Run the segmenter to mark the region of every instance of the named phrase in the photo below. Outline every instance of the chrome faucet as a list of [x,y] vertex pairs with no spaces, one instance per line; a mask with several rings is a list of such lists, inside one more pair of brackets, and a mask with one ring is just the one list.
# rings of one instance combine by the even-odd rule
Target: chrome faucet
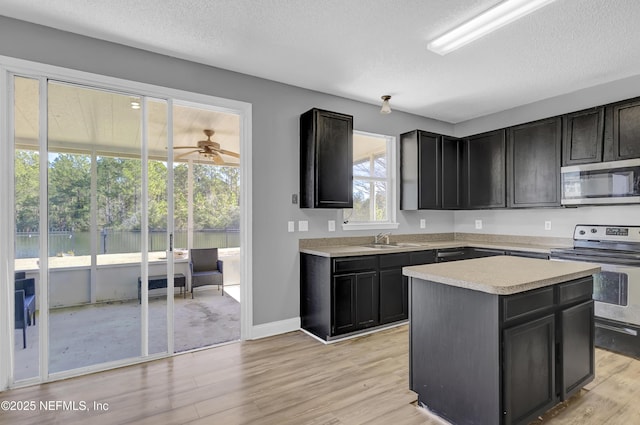
[[381,243],[381,240],[385,239],[385,244],[389,245],[389,236],[392,234],[389,232],[381,232],[374,237],[374,243],[376,244]]

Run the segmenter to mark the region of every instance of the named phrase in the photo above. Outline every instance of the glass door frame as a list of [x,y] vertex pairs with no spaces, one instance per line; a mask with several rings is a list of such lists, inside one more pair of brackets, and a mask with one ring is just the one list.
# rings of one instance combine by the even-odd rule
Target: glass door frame
[[[240,118],[240,164],[243,175],[240,192],[241,206],[241,297],[241,340],[251,338],[252,324],[252,243],[252,230],[250,217],[251,205],[251,133],[252,108],[250,103],[221,98],[58,67],[4,56],[0,56],[0,168],[15,174],[13,162],[14,152],[12,110],[13,76],[38,79],[45,90],[40,92],[40,150],[46,153],[47,122],[46,82],[52,80],[143,97],[143,112],[147,98],[166,100],[168,125],[172,130],[173,120],[173,103],[204,105],[220,111],[237,114]],[[38,378],[22,381],[17,386],[13,380],[13,304],[9,296],[13,288],[15,225],[13,207],[14,200],[13,179],[4,178],[4,183],[0,183],[0,199],[9,199],[9,207],[0,213],[0,277],[4,277],[7,284],[0,291],[0,309],[3,313],[0,330],[0,391],[9,388],[51,381],[155,359],[173,356],[173,298],[168,296],[167,309],[168,353],[115,362],[88,367],[68,373],[63,372],[52,375],[48,373],[48,337],[47,296],[39,296],[40,315],[40,369]],[[47,186],[41,184],[41,223],[47,220],[47,208],[42,209],[42,204],[47,202]],[[40,255],[41,266],[48,271],[46,257],[47,238],[41,238]],[[171,208],[173,201],[172,165],[169,171],[168,187]],[[46,154],[40,164],[40,180],[46,182]],[[148,309],[142,319],[145,324],[142,338],[148,342]],[[143,274],[148,272],[148,254],[143,247]],[[168,131],[168,144],[171,153],[173,131]],[[169,261],[167,272],[173,278],[173,261]],[[170,213],[170,227],[173,228],[173,208]],[[46,288],[46,278],[40,282],[40,288]],[[143,288],[143,299],[147,301],[147,288]],[[143,200],[146,194],[146,184],[143,184]],[[148,346],[143,345],[143,353],[148,350]],[[143,226],[144,231],[148,233],[148,226]],[[174,163],[170,157],[167,164]],[[173,232],[167,231],[167,238]]]

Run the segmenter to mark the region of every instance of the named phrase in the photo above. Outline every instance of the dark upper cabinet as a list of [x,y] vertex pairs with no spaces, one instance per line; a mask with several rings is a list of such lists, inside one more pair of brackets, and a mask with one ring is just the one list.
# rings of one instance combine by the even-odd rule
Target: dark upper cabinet
[[612,123],[611,128],[612,132],[611,137],[605,140],[610,143],[606,150],[607,156],[604,160],[618,160],[640,158],[640,99],[637,98],[631,101],[623,102],[609,106]]
[[499,130],[472,136],[466,139],[464,143],[463,158],[463,203],[466,208],[498,208],[506,206],[506,196],[505,183],[506,177],[505,152],[506,144],[505,129]]
[[458,139],[418,130],[401,134],[401,190],[400,201],[402,210],[433,209],[456,209],[461,207],[460,177],[461,151],[462,142]]
[[562,137],[560,116],[548,119],[532,122],[508,128],[508,160],[507,164],[508,176],[508,207],[533,207],[560,206],[560,183],[561,145]]
[[441,152],[442,156],[442,169],[441,196],[443,209],[458,209],[462,207],[461,175],[462,155],[462,150],[463,144],[462,140],[449,137],[443,135]]
[[402,210],[437,209],[441,207],[440,183],[441,179],[441,135],[415,130],[401,135],[401,189],[400,202]]
[[597,107],[585,110],[568,114],[563,117],[564,126],[562,166],[599,162],[603,160],[604,126],[604,107]]
[[352,208],[353,162],[353,116],[317,109],[313,108],[300,116],[300,208]]

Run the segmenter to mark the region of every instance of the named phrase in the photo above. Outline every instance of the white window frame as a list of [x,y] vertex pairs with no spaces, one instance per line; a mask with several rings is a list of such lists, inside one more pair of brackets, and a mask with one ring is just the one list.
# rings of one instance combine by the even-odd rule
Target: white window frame
[[397,197],[396,176],[396,137],[392,136],[361,131],[355,129],[352,133],[366,136],[382,138],[386,139],[387,167],[387,174],[386,178],[388,198],[387,199],[387,220],[383,221],[351,222],[350,220],[352,209],[344,209],[338,213],[339,219],[342,223],[342,229],[350,231],[353,230],[374,230],[397,229],[399,225],[396,220],[397,205],[396,201]]

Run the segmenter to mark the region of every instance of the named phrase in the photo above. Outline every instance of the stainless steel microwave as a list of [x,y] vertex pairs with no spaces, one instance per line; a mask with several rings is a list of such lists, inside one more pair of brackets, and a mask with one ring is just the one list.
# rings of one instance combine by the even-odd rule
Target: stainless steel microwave
[[640,159],[625,160],[561,167],[562,205],[628,204],[633,203],[640,203]]

